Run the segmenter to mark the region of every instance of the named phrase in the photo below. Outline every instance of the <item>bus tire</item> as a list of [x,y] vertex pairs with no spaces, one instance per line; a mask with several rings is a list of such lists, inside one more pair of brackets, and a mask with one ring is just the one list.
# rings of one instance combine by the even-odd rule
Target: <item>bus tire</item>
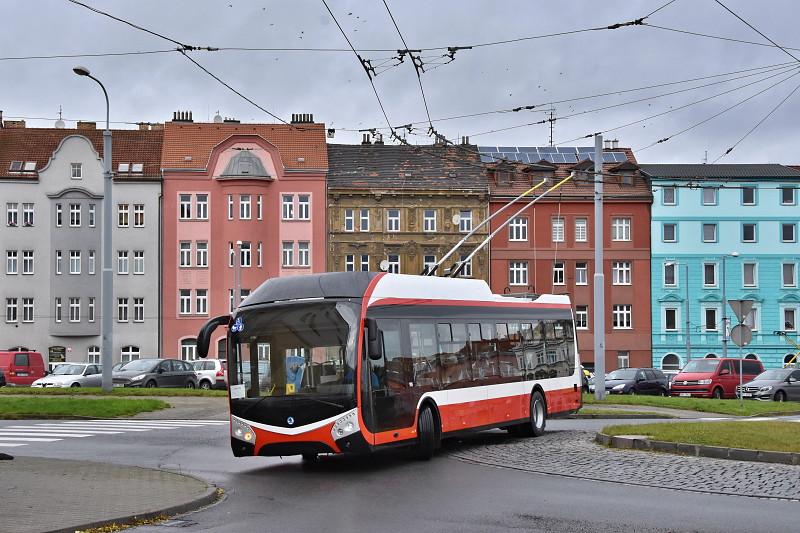
[[302,461],[305,463],[309,464],[313,464],[318,462],[318,454],[316,453],[311,452],[309,453],[303,453],[302,456]]
[[417,458],[421,460],[429,460],[434,454],[438,447],[437,438],[438,433],[435,427],[435,417],[430,406],[424,405],[419,413],[417,430],[418,434],[416,452]]
[[534,390],[531,396],[530,419],[529,428],[530,426],[531,435],[535,437],[541,436],[545,433],[547,413],[547,409],[545,399],[542,393],[538,390]]

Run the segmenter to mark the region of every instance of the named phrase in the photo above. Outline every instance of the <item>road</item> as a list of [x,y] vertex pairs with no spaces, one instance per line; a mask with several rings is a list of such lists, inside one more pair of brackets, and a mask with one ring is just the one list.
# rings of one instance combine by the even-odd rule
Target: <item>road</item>
[[[175,524],[186,532],[243,531],[506,531],[515,530],[560,532],[565,531],[786,531],[796,529],[798,502],[701,493],[595,480],[590,466],[577,477],[528,472],[465,462],[462,458],[481,450],[503,450],[516,442],[501,431],[489,432],[445,444],[441,454],[429,462],[418,462],[397,451],[362,457],[328,457],[313,465],[303,465],[299,458],[232,458],[226,425],[205,421],[196,424],[138,421],[128,428],[155,426],[147,431],[117,431],[110,425],[87,437],[66,437],[53,442],[30,441],[12,450],[15,455],[59,457],[169,469],[193,474],[224,488],[227,496],[221,503],[181,517],[179,522],[135,528],[136,533],[168,533]],[[525,443],[529,450],[545,449],[560,439],[571,440],[610,422],[601,420],[550,420],[548,436]],[[0,421],[0,433],[23,431],[16,426],[41,426],[45,421]],[[58,421],[41,428],[54,434],[58,429],[74,435],[81,422]]]

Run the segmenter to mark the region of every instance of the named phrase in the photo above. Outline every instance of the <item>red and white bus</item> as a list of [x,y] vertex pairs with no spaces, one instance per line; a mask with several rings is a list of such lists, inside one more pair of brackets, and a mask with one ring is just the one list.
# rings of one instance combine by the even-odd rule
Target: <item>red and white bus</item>
[[217,317],[205,324],[198,338],[198,355],[206,357],[212,332],[218,325],[227,324],[232,448],[235,456],[300,455],[311,460],[321,453],[365,452],[388,446],[412,445],[423,459],[432,456],[443,437],[490,428],[504,428],[521,437],[543,434],[547,417],[572,413],[581,407],[581,376],[571,308],[568,296],[544,295],[533,298],[511,298],[493,294],[482,280],[360,272],[345,272],[270,279],[247,297],[232,316]]

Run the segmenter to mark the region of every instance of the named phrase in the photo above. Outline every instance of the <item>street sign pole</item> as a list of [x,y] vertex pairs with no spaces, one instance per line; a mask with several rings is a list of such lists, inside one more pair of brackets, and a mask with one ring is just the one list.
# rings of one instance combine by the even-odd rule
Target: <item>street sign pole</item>
[[743,323],[752,311],[754,300],[728,300],[728,304],[734,312],[739,322],[731,331],[731,338],[735,344],[739,347],[739,380],[738,395],[740,402],[740,406],[743,407],[743,397],[742,393],[743,379],[743,368],[742,347],[749,344],[752,339],[752,333],[751,328]]

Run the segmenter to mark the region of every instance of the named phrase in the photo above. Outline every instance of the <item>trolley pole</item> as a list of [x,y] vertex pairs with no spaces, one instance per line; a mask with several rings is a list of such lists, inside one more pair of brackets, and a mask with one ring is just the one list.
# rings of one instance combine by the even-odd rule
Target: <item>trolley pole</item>
[[599,134],[595,136],[594,174],[594,228],[595,266],[593,280],[593,305],[595,396],[598,401],[605,398],[605,318],[603,257],[604,237],[603,210],[603,176],[602,172],[603,158],[603,138]]

